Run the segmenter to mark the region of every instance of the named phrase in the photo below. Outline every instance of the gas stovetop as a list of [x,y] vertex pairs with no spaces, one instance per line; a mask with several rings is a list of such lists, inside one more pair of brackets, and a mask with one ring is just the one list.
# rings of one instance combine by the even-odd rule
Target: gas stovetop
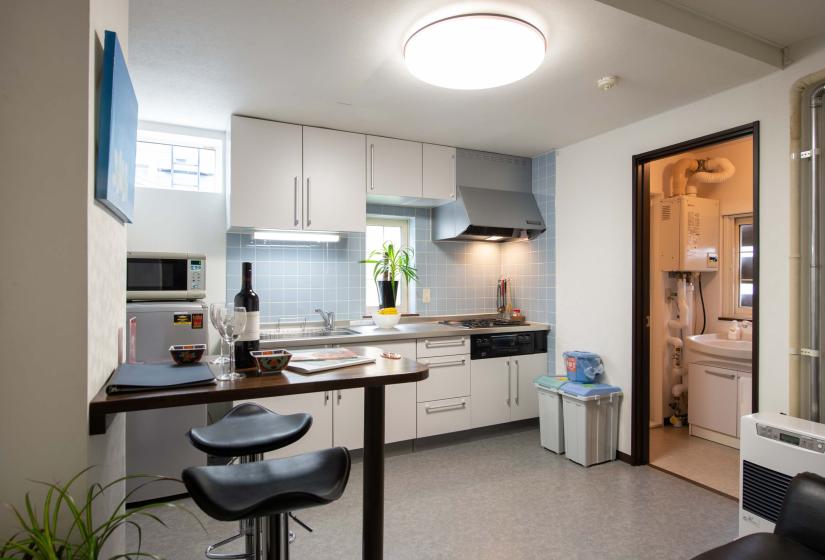
[[467,320],[441,321],[438,323],[455,327],[459,327],[468,329],[481,328],[509,327],[526,326],[530,324],[523,321],[498,319],[471,319]]

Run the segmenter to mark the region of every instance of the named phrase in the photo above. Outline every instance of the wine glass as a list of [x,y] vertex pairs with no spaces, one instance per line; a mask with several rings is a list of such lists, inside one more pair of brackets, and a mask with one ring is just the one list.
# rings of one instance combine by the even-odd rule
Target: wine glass
[[215,364],[225,364],[229,362],[229,357],[224,355],[224,349],[225,341],[221,316],[222,311],[225,307],[225,305],[220,303],[211,303],[209,307],[209,312],[210,322],[220,336],[220,356],[212,359],[210,363]]
[[245,377],[245,375],[235,371],[235,364],[234,341],[238,339],[245,329],[247,316],[245,307],[237,307],[232,304],[223,305],[220,316],[224,339],[229,346],[229,354],[228,371],[219,376],[217,380],[224,381],[233,381]]

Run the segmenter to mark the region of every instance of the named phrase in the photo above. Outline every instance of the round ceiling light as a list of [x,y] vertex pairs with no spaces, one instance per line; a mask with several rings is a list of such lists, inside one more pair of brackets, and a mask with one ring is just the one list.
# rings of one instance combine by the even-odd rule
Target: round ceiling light
[[483,89],[497,87],[520,80],[531,74],[539,67],[545,56],[546,42],[544,35],[536,27],[525,21],[513,17],[491,14],[469,14],[442,19],[417,30],[407,41],[404,47],[404,59],[411,73],[419,79],[430,84],[451,89]]

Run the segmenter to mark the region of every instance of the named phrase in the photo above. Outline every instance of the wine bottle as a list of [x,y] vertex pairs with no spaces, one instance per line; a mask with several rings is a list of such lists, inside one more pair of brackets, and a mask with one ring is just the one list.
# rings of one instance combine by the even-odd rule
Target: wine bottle
[[248,262],[242,262],[242,286],[239,292],[234,296],[234,306],[246,308],[246,325],[242,334],[235,342],[235,359],[236,369],[242,371],[251,371],[257,368],[255,361],[249,352],[259,350],[260,330],[259,296],[252,290],[252,264]]

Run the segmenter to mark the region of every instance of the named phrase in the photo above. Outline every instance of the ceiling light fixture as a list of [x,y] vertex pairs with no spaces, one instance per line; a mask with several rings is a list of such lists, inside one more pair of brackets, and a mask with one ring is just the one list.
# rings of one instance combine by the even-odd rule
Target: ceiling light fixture
[[508,16],[492,14],[466,14],[439,20],[416,31],[407,41],[404,47],[404,60],[411,73],[422,81],[441,87],[453,89],[485,89],[505,85],[522,79],[533,73],[543,61],[546,50],[546,39],[537,27],[523,20]]
[[322,242],[338,242],[340,239],[340,235],[335,233],[290,232],[284,231],[257,231],[253,233],[254,240],[287,241]]

